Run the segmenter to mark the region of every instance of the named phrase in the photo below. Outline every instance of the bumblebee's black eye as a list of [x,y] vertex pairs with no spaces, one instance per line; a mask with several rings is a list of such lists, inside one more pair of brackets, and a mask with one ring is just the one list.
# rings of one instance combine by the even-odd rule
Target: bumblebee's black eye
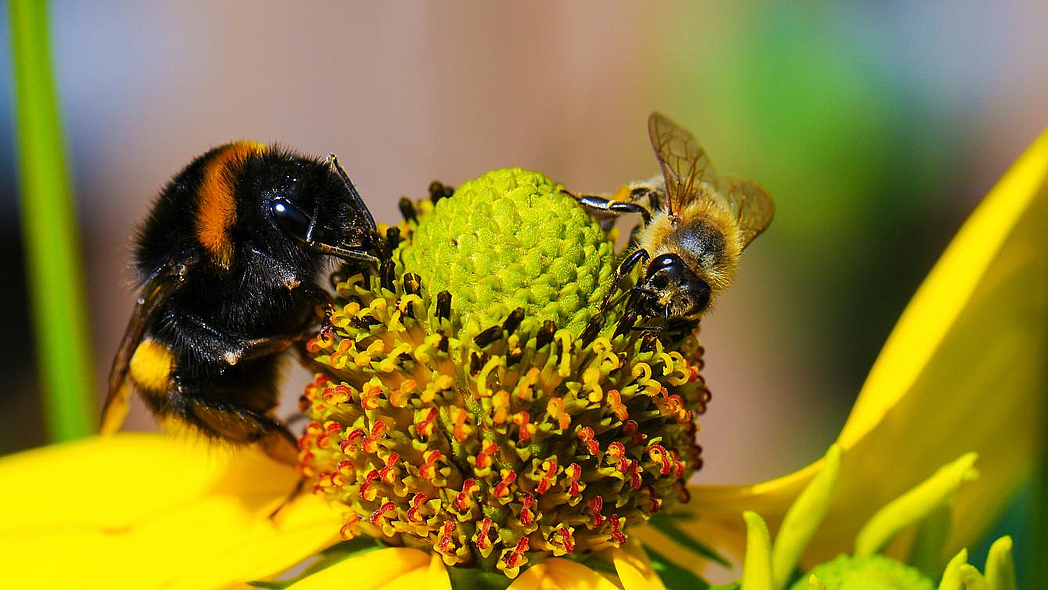
[[310,218],[284,198],[276,198],[271,202],[270,207],[271,212],[279,226],[290,235],[301,241],[305,241],[311,222]]
[[653,259],[648,266],[648,273],[652,274],[660,270],[674,268],[684,269],[684,265],[683,260],[676,254],[663,254]]

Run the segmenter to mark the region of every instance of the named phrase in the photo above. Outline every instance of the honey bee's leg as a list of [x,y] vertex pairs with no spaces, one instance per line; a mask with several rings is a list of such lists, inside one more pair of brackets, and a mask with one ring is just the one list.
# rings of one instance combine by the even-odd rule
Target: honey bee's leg
[[645,224],[651,221],[651,211],[639,203],[634,202],[616,201],[593,195],[586,195],[578,198],[579,204],[586,208],[598,211],[612,213],[616,215],[626,213],[637,213],[641,214]]
[[[605,310],[616,292],[621,281],[640,260],[650,257],[646,250],[638,248],[625,257],[619,265],[613,278],[611,287],[598,308],[597,312],[590,320],[584,328],[580,336],[583,347],[587,345],[595,339],[605,325]],[[633,314],[632,310],[627,306],[627,315]]]
[[[647,186],[637,186],[630,191],[630,201],[641,206],[646,208],[650,211],[655,211],[659,209],[661,205],[661,200],[659,191]],[[647,184],[654,184],[650,180]]]
[[599,312],[603,313],[618,288],[621,281],[640,261],[649,259],[649,255],[647,251],[641,248],[638,248],[625,257],[619,265],[612,280],[611,288],[603,300],[599,308]]

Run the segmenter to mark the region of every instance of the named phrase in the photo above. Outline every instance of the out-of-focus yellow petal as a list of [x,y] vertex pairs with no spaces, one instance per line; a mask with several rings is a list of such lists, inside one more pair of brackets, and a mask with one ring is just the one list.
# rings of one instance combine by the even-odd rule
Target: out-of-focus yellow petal
[[925,481],[878,510],[862,528],[856,536],[854,556],[861,558],[877,552],[904,528],[924,519],[938,508],[948,503],[963,483],[974,480],[979,476],[974,466],[977,457],[977,453],[967,453],[962,457],[943,467]]
[[523,571],[509,587],[508,590],[619,590],[616,586],[599,573],[571,560],[560,558],[552,558]]
[[1008,535],[995,540],[990,549],[986,561],[986,577],[991,590],[1016,590],[1017,586],[1016,575],[1012,551],[1012,539]]
[[741,590],[773,590],[774,586],[772,569],[771,548],[771,542],[768,530],[764,521],[756,512],[748,511],[743,514],[747,527],[747,543],[743,575],[741,581]]
[[839,444],[832,444],[824,457],[823,467],[810,483],[801,493],[786,513],[775,539],[772,550],[772,569],[774,581],[773,588],[785,588],[801,557],[821,525],[836,492],[843,453]]
[[[698,554],[693,550],[679,543],[666,533],[651,525],[640,525],[629,529],[629,538],[638,540],[643,546],[651,548],[656,551],[667,560],[697,576],[701,577],[705,575],[708,569],[714,562]],[[681,520],[681,528],[693,532],[690,528],[694,524]],[[712,547],[713,542],[697,535],[695,537]]]
[[963,549],[948,562],[940,582],[939,590],[963,590],[963,580],[961,570],[962,566],[967,563],[967,550]]
[[178,588],[195,589],[222,588],[278,573],[332,543],[341,519],[320,499],[305,495],[283,509],[274,520],[268,517],[297,483],[297,474],[254,452],[242,451],[154,434],[127,434],[104,438],[93,438],[29,451],[0,459],[0,551],[6,562],[20,564],[5,573],[5,582],[17,586],[56,588]]
[[305,578],[290,586],[288,590],[330,590],[341,588],[356,590],[399,589],[406,590],[451,590],[450,580],[447,571],[438,555],[411,548],[389,548],[368,552],[342,561]]
[[[838,441],[846,451],[837,495],[823,527],[806,556],[808,560],[824,560],[850,547],[858,529],[876,510],[963,452],[976,451],[981,458],[983,478],[959,490],[954,510],[965,518],[955,519],[947,549],[952,551],[973,541],[988,526],[1022,477],[1030,472],[1039,448],[1046,394],[1044,358],[1048,358],[1048,196],[1048,133],[1043,133],[1007,173],[968,220],[911,301],[875,363]],[[797,472],[772,481],[749,486],[692,487],[688,510],[697,518],[688,531],[739,556],[745,541],[742,511],[754,510],[776,527],[789,505],[820,467],[817,462]]]
[[610,552],[620,582],[625,590],[666,590],[660,578],[653,568],[648,557],[639,541],[631,538],[625,545]]

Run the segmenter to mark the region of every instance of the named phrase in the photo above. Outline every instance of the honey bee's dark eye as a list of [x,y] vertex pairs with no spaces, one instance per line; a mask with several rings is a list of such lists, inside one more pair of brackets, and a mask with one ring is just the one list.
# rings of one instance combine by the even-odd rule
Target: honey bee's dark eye
[[310,218],[284,198],[275,198],[270,205],[270,210],[278,225],[291,236],[301,241],[305,241],[311,222]]
[[683,260],[676,254],[663,254],[653,259],[648,266],[648,273],[653,274],[660,270],[674,268],[684,269],[684,265]]
[[695,303],[695,310],[700,312],[705,310],[709,306],[711,295],[711,289],[709,285],[701,279],[696,278],[691,287]]

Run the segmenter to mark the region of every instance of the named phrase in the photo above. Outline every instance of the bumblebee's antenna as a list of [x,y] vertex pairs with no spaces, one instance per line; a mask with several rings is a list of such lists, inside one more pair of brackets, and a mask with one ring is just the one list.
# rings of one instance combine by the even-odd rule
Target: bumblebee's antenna
[[328,164],[343,182],[351,198],[361,211],[366,215],[372,231],[378,231],[372,215],[362,199],[348,175],[339,163],[336,154],[330,153],[327,158]]

